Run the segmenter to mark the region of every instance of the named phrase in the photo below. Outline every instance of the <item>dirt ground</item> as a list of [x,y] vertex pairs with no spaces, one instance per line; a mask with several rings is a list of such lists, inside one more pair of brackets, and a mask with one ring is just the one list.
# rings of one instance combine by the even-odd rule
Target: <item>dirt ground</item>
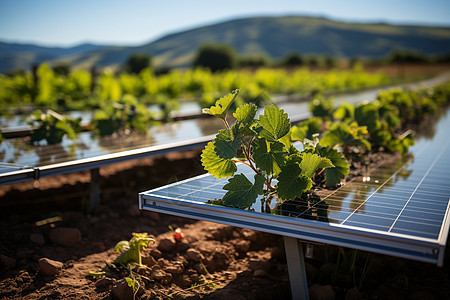
[[[30,182],[0,187],[0,299],[133,299],[133,292],[123,278],[130,273],[124,269],[111,271],[108,276],[96,279],[88,275],[89,271],[99,271],[110,265],[118,255],[113,250],[117,242],[130,239],[133,232],[149,234],[156,242],[145,249],[142,261],[144,267],[133,269],[140,284],[135,299],[290,299],[290,287],[282,237],[241,228],[147,212],[138,211],[137,193],[142,191],[202,173],[199,157],[200,149],[154,158],[149,158],[100,169],[101,204],[92,212],[87,212],[90,176],[88,171],[40,179],[38,188],[36,183]],[[450,299],[450,254],[446,258],[444,267],[360,251],[326,245],[313,245],[313,256],[305,259],[311,299]],[[180,229],[186,235],[182,241],[176,241],[169,226]]]

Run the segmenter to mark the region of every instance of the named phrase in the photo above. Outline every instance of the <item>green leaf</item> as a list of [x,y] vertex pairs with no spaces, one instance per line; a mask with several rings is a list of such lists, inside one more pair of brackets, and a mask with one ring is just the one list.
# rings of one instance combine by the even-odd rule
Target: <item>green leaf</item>
[[308,177],[302,175],[302,171],[298,163],[290,163],[283,166],[283,167],[278,177],[278,190],[277,188],[278,197],[285,200],[294,199],[301,196],[305,192],[312,188],[312,180]]
[[366,103],[357,106],[354,113],[355,115],[355,119],[360,126],[367,126],[367,130],[371,133],[376,130],[380,126],[379,115],[377,106],[371,103]]
[[316,154],[310,153],[303,153],[302,155],[302,159],[299,165],[301,169],[303,175],[307,177],[312,178],[317,170],[320,169],[325,168],[329,168],[333,167],[333,165],[329,159],[325,157],[322,157]]
[[233,207],[242,208],[247,208],[251,206],[256,200],[258,196],[263,194],[263,185],[265,180],[264,176],[261,176],[257,174],[254,177],[255,181],[253,185],[244,174],[239,174],[229,179],[228,183],[222,188],[229,191],[224,195],[223,200],[224,205]]
[[131,287],[135,293],[139,290],[140,285],[138,281],[134,279],[129,277],[125,277],[125,279],[129,287]]
[[238,107],[233,115],[241,125],[247,127],[251,125],[253,121],[257,111],[257,106],[254,104],[246,104],[239,107]]
[[201,157],[202,164],[206,170],[215,177],[220,178],[232,176],[237,170],[235,163],[229,159],[220,158],[217,154],[215,150],[216,146],[215,146],[214,142],[209,142],[205,148],[202,152]]
[[229,108],[231,105],[234,99],[236,98],[239,93],[239,89],[236,89],[227,95],[223,97],[216,101],[215,105],[210,107],[208,110],[208,108],[204,108],[201,112],[206,113],[223,119],[225,118]]
[[230,130],[224,129],[219,131],[214,141],[215,151],[218,156],[223,159],[231,159],[235,157],[237,152],[241,147],[241,138],[237,126],[233,126],[232,130],[233,134]]
[[281,138],[290,132],[290,122],[287,113],[284,113],[284,110],[276,106],[270,105],[272,106],[266,106],[265,111],[264,109],[264,114],[259,117],[259,125],[263,128],[259,135],[269,140],[277,140]]
[[317,150],[320,156],[328,158],[332,163],[335,166],[330,168],[325,169],[326,183],[326,187],[332,187],[339,183],[345,176],[349,174],[349,165],[343,154],[334,149],[330,147],[318,147]]
[[269,174],[273,174],[277,175],[281,170],[281,166],[283,166],[287,153],[284,149],[284,145],[280,142],[276,141],[268,141],[263,138],[258,138],[254,143],[254,150],[253,157],[255,161],[257,167]]

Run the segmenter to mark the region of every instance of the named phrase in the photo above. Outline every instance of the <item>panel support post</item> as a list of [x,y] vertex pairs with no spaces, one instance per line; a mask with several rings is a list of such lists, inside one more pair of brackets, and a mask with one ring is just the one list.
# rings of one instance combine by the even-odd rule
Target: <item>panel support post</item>
[[296,299],[308,300],[309,298],[308,284],[305,266],[303,250],[302,245],[298,239],[290,237],[284,236],[284,241],[287,263],[290,282],[292,297],[292,299],[298,300]]
[[99,201],[99,181],[100,177],[99,168],[95,168],[90,170],[90,177],[91,175],[90,182],[90,189],[89,206],[89,210],[90,214],[97,206]]

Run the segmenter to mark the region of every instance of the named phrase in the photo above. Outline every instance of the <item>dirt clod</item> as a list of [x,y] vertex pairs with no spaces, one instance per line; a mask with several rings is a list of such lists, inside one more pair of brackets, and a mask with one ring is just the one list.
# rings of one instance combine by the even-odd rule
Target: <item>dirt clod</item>
[[41,273],[45,276],[54,276],[59,273],[62,269],[63,267],[63,263],[58,261],[53,260],[46,258],[42,258],[40,259],[39,260],[39,269]]

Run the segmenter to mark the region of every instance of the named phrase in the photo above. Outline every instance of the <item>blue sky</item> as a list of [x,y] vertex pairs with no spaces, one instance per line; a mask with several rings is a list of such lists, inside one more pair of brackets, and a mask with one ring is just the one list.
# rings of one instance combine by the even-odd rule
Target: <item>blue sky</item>
[[86,42],[119,45],[140,45],[154,40],[167,34],[200,26],[240,17],[266,15],[301,15],[324,16],[339,20],[360,21],[383,21],[394,24],[417,24],[450,26],[450,0],[382,0],[372,1],[320,0],[312,1],[294,0],[260,1],[230,0],[217,2],[200,0],[182,1],[161,0],[157,1],[133,0],[124,1],[104,0],[0,0],[0,41],[27,43],[34,43],[47,46],[72,46]]

